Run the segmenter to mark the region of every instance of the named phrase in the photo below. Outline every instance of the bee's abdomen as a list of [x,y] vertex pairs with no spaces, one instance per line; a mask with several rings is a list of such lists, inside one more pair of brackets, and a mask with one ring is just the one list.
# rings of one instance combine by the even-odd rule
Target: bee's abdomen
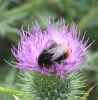
[[53,54],[45,53],[41,53],[39,56],[38,60],[38,64],[40,68],[46,67],[47,69],[51,67],[52,65],[51,59]]

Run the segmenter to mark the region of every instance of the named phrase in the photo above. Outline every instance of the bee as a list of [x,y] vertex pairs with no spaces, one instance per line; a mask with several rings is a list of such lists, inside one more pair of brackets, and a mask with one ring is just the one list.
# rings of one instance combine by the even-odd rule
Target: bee
[[38,60],[38,64],[40,68],[43,68],[44,67],[48,69],[50,68],[57,63],[59,64],[62,63],[63,60],[65,60],[70,57],[70,51],[68,47],[63,43],[61,44],[54,43],[52,44],[47,48],[49,49],[44,49],[39,55]]

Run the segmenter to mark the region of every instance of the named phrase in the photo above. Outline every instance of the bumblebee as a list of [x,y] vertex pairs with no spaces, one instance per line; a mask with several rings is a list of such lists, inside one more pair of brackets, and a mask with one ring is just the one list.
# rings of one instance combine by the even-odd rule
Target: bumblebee
[[70,57],[70,51],[68,47],[63,43],[61,44],[54,43],[52,44],[47,48],[49,49],[44,49],[39,55],[38,60],[38,64],[40,68],[43,68],[44,67],[48,69],[52,67],[54,65],[56,64],[54,63],[60,63],[64,60],[65,60]]

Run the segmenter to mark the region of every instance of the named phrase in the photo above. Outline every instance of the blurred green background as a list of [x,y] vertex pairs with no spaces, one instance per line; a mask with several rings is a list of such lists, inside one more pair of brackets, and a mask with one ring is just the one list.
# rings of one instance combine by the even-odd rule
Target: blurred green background
[[[4,60],[5,59],[10,62],[11,60],[15,61],[15,58],[12,56],[11,51],[11,44],[15,44],[17,48],[17,44],[20,38],[19,35],[19,30],[22,25],[25,27],[23,28],[27,30],[28,26],[28,24],[30,24],[30,28],[32,31],[32,22],[33,22],[38,19],[38,21],[42,29],[43,30],[47,28],[47,23],[46,18],[49,18],[49,16],[52,20],[53,16],[56,22],[60,17],[64,18],[67,24],[69,24],[73,21],[75,22],[78,28],[79,30],[80,28],[81,35],[81,37],[86,30],[87,30],[87,33],[85,38],[86,40],[89,36],[89,42],[88,44],[95,40],[94,44],[90,47],[90,56],[88,61],[87,62],[88,67],[84,68],[84,71],[86,78],[85,77],[88,87],[84,89],[86,91],[92,86],[97,83],[98,83],[98,1],[96,0],[0,0],[0,86],[7,88],[13,89],[17,89],[17,86],[14,84],[19,81],[18,80],[17,75],[18,77],[19,70],[8,65]],[[98,86],[96,86],[96,88],[91,92],[89,98],[86,100],[98,100]],[[13,96],[9,95],[10,94],[0,92],[0,100],[14,100]]]

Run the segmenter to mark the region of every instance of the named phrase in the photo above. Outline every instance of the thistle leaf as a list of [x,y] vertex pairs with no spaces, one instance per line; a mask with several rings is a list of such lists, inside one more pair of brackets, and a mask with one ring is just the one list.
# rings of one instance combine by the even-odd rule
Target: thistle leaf
[[16,100],[22,100],[20,98],[15,95],[13,95],[15,99]]
[[9,89],[7,89],[0,87],[0,91],[12,94],[19,95],[23,95],[23,92],[15,90]]
[[83,96],[81,100],[86,100],[90,93],[98,83],[96,84],[89,89]]

